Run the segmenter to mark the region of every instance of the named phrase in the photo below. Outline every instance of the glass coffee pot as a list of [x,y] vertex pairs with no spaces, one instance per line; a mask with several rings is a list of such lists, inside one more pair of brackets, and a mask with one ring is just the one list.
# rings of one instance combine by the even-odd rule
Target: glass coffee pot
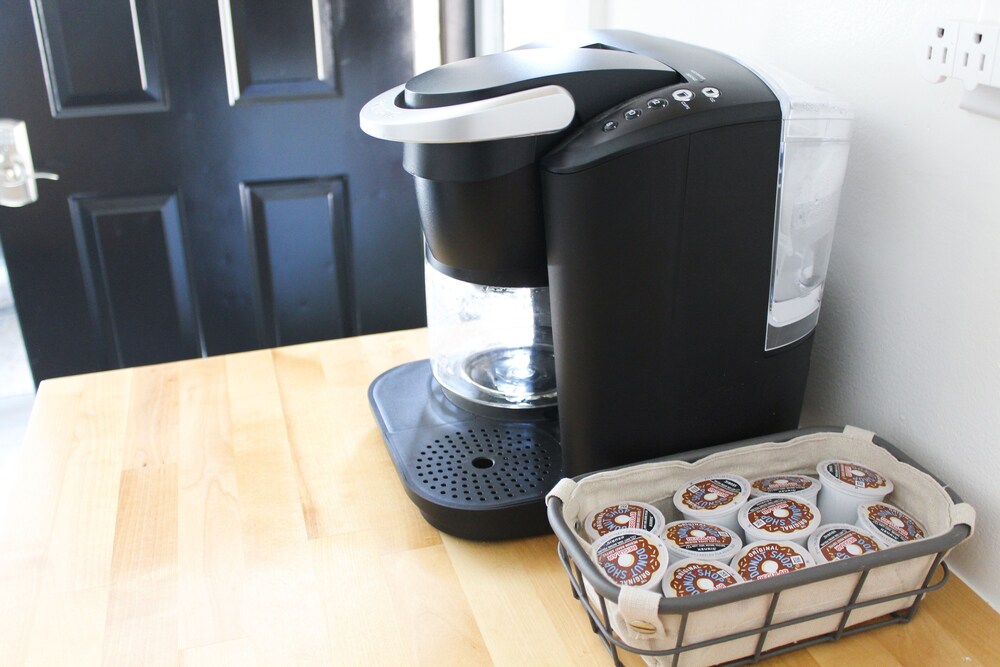
[[556,404],[556,381],[548,287],[508,287],[481,285],[452,278],[439,271],[428,262],[425,266],[430,359],[433,374],[451,401],[472,412],[496,416],[499,409],[506,418],[533,418]]

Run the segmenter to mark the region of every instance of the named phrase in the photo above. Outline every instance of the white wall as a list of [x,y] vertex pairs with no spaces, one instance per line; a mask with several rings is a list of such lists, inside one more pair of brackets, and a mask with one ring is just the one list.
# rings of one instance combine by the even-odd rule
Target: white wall
[[1000,607],[1000,536],[1000,210],[1000,122],[958,109],[962,89],[956,80],[933,86],[922,80],[914,64],[914,30],[926,21],[944,18],[975,19],[982,8],[988,17],[1000,15],[997,2],[886,0],[701,0],[609,0],[606,15],[607,26],[639,30],[740,53],[755,62],[772,63],[851,102],[857,121],[825,298],[815,344],[804,420],[806,424],[854,424],[880,433],[947,481],[979,511],[976,536],[949,559],[955,570],[996,608]]

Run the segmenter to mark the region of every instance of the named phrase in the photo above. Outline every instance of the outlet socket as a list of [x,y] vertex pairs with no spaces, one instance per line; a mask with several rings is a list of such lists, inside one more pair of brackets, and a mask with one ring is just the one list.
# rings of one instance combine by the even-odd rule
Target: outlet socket
[[964,88],[959,107],[973,113],[1000,119],[1000,24],[977,21],[956,21],[937,21],[919,28],[915,37],[917,66],[922,76],[931,83],[939,83],[950,77],[961,80]]
[[919,31],[916,56],[919,68],[924,78],[931,83],[939,83],[952,76],[955,63],[955,58],[959,35],[959,21],[941,21],[923,26]]
[[960,79],[966,89],[971,91],[980,85],[989,86],[993,78],[998,40],[1000,36],[1000,26],[994,24],[962,22],[959,27],[957,48],[953,70],[953,76]]

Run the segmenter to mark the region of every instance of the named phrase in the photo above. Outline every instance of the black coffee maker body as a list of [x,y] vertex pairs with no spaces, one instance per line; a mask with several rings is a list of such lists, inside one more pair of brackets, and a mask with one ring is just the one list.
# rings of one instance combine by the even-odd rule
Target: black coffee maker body
[[404,166],[415,178],[426,242],[428,322],[432,359],[394,369],[373,382],[370,399],[406,489],[429,521],[446,532],[475,539],[502,538],[544,531],[543,496],[557,478],[797,427],[849,145],[850,112],[836,100],[785,75],[754,71],[725,54],[631,32],[599,31],[580,36],[568,46],[533,46],[442,66],[374,99],[361,113],[362,128],[376,137],[405,142]]

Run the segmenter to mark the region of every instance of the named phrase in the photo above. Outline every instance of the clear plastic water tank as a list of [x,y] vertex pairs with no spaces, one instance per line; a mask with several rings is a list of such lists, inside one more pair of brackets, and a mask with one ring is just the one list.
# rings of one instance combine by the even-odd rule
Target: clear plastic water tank
[[776,68],[756,68],[750,67],[767,82],[779,99],[783,115],[771,282],[765,348],[769,351],[796,342],[810,333],[817,324],[833,243],[834,232],[848,156],[854,115],[846,103]]
[[445,275],[426,262],[425,269],[430,356],[433,374],[450,398],[461,407],[484,414],[495,414],[497,410],[522,411],[524,417],[556,405],[556,381],[548,287],[526,287],[517,288],[489,286],[460,281]]

